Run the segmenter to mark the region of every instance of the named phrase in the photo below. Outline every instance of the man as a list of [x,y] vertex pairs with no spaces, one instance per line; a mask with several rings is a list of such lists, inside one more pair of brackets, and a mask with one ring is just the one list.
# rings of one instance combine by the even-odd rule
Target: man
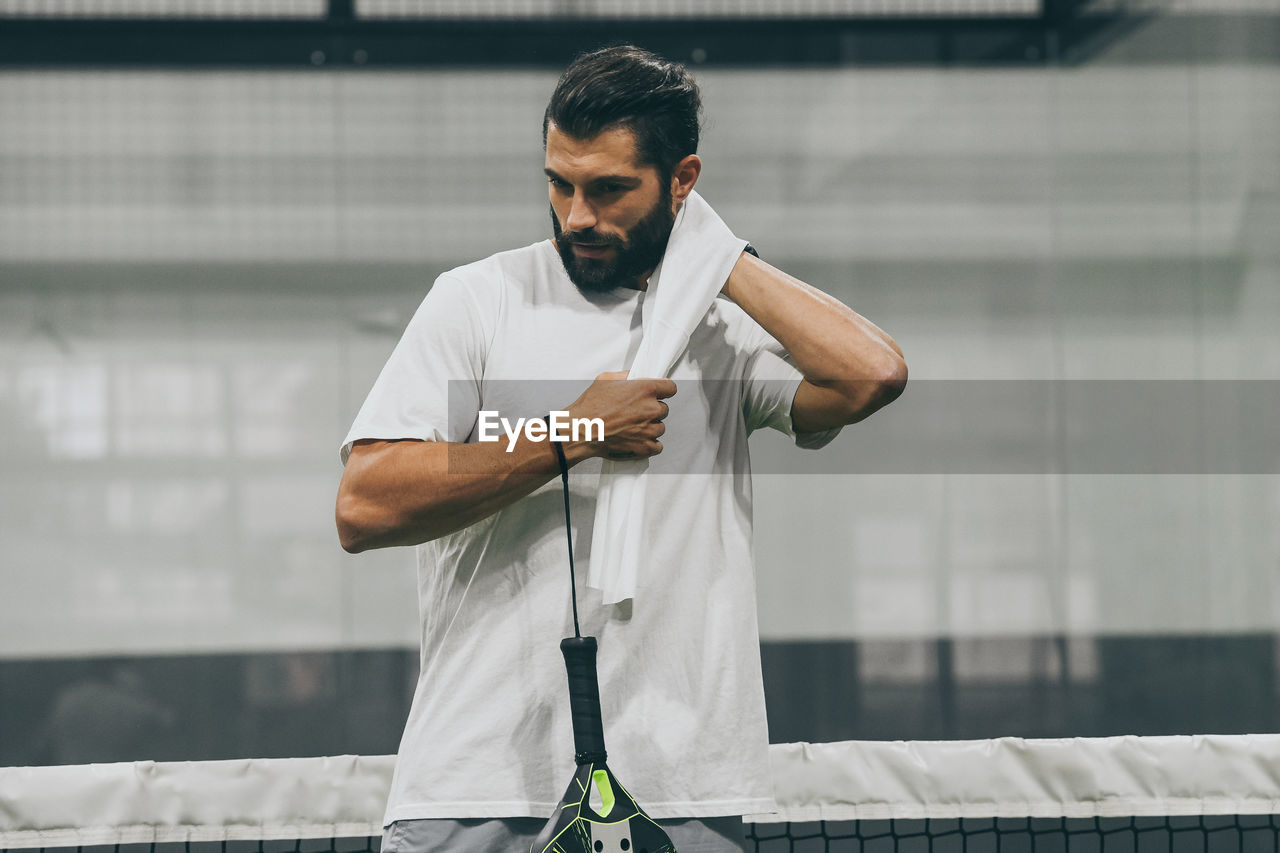
[[558,460],[552,443],[520,434],[513,443],[477,441],[480,410],[533,418],[554,410],[604,422],[604,432],[560,444],[570,466],[577,566],[587,567],[601,458],[649,458],[651,468],[645,504],[648,555],[632,599],[608,606],[579,580],[584,634],[598,636],[603,715],[612,767],[682,852],[739,850],[742,815],[772,808],[751,557],[750,474],[745,437],[757,427],[772,426],[813,447],[894,399],[907,381],[901,351],[886,334],[836,300],[734,247],[722,294],[700,320],[669,378],[624,378],[642,337],[645,290],[698,179],[699,93],[687,71],[633,46],[582,55],[562,75],[546,111],[543,136],[554,238],[442,274],[428,294],[370,394],[343,447],[346,466],[338,497],[337,524],[346,550],[417,544],[422,635],[422,671],[401,745],[387,816],[386,850],[526,850],[555,805],[574,766],[560,639],[572,632]]

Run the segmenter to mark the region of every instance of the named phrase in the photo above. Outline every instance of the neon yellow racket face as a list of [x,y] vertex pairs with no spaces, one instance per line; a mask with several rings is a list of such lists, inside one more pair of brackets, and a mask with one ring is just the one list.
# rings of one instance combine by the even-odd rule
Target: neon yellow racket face
[[[676,849],[663,829],[639,807],[605,765],[580,765],[556,811],[532,846],[531,853],[676,853]],[[592,804],[593,798],[598,804],[598,808]]]

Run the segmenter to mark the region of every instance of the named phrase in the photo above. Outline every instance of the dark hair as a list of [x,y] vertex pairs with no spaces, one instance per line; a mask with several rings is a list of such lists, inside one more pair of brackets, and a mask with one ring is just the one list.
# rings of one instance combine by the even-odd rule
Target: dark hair
[[670,177],[680,160],[697,151],[702,107],[698,85],[684,67],[633,45],[624,45],[604,48],[578,56],[563,73],[549,101],[543,119],[543,141],[545,147],[549,122],[574,139],[591,139],[603,131],[619,126],[627,127],[635,136],[639,162],[656,167],[666,180]]

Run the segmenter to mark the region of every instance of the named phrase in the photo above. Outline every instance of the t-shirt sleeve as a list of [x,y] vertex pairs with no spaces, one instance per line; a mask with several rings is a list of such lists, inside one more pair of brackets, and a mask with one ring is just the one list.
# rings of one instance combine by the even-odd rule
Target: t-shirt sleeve
[[750,322],[744,379],[743,398],[744,415],[748,434],[760,428],[769,427],[794,438],[796,446],[805,449],[822,448],[839,434],[841,427],[819,432],[797,432],[794,428],[791,413],[796,392],[803,377],[790,361],[789,355],[780,343],[755,323]]
[[439,277],[415,313],[369,393],[340,449],[344,466],[354,442],[364,439],[394,440],[405,439],[456,442],[465,441],[476,423],[487,338],[476,299],[464,282],[448,273]]

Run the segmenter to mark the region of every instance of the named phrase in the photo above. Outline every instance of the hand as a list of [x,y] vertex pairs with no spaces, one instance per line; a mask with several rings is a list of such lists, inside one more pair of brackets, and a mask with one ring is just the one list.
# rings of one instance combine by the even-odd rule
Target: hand
[[660,453],[663,448],[659,439],[665,431],[663,420],[669,412],[669,407],[663,400],[676,394],[676,384],[669,379],[627,379],[627,372],[607,372],[599,375],[577,400],[567,408],[570,418],[601,418],[604,423],[604,441],[583,441],[565,444],[566,455],[571,453],[615,459],[647,458]]

